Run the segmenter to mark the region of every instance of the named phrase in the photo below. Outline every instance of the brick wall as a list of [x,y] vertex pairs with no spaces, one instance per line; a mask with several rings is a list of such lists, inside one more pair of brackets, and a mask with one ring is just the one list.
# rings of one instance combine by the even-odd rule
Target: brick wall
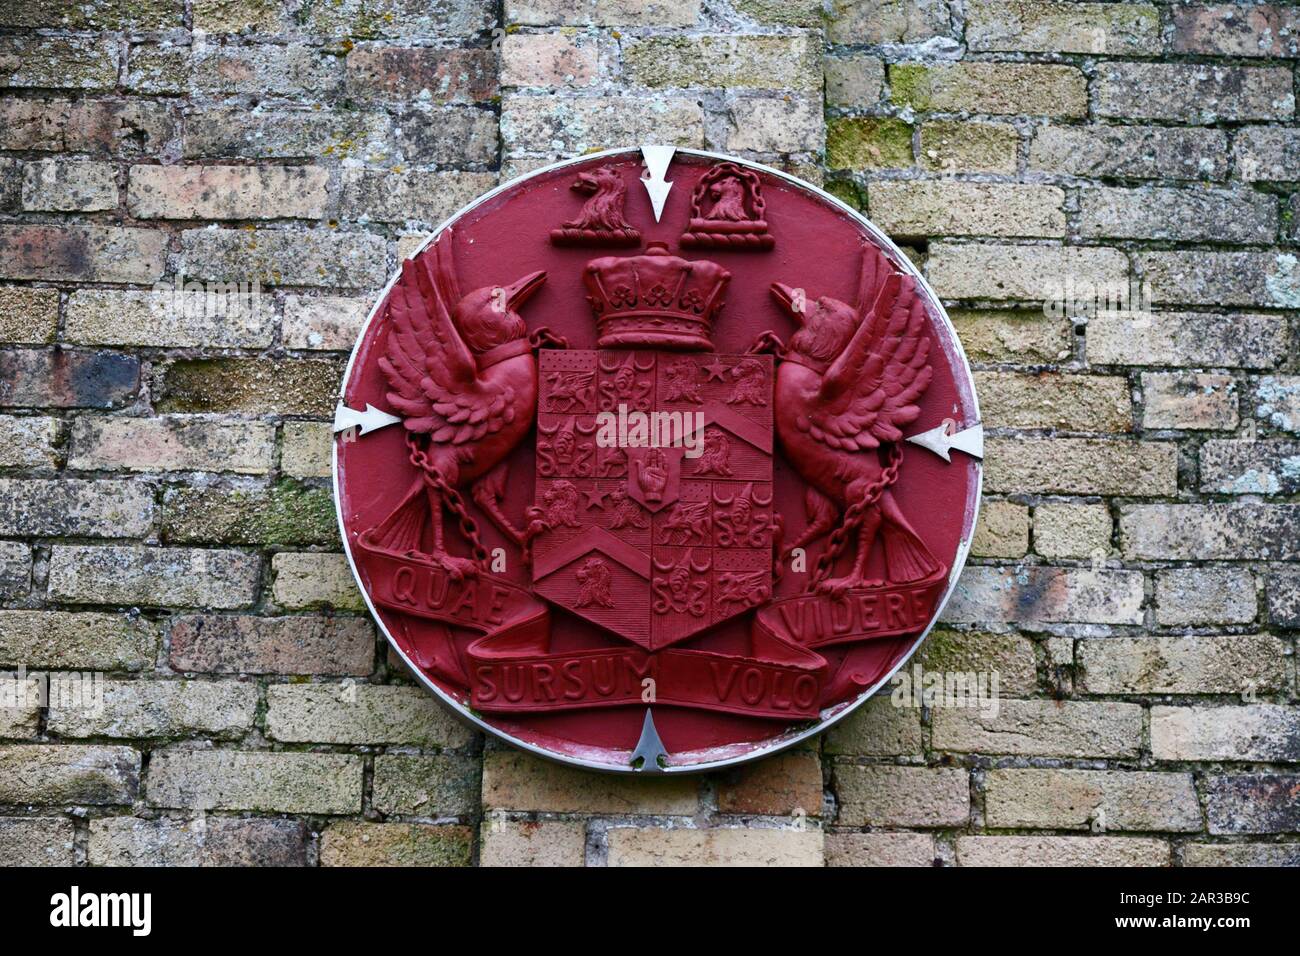
[[[0,667],[106,673],[101,715],[66,706],[0,708],[0,861],[103,863],[624,863],[689,860],[801,863],[1300,863],[1300,723],[1294,651],[1300,623],[1299,125],[1295,96],[1300,7],[1278,5],[890,0],[749,0],[236,0],[0,0]],[[378,645],[340,554],[327,479],[328,420],[345,355],[371,296],[431,225],[503,176],[592,148],[655,139],[743,154],[824,183],[899,239],[947,301],[975,367],[989,433],[985,507],[972,565],[921,662],[933,670],[997,671],[1004,700],[996,717],[964,708],[898,708],[882,697],[812,746],[735,773],[670,781],[612,779],[555,767],[486,743],[445,716]],[[1042,309],[1048,283],[1147,283],[1155,314],[1080,317]],[[254,280],[265,295],[213,317],[211,284]]]

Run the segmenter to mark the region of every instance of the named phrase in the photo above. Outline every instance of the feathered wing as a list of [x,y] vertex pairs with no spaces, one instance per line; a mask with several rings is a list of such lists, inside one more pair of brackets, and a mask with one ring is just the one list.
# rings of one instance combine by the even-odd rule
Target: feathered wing
[[[808,416],[808,432],[815,438],[833,448],[849,450],[875,448],[882,442],[897,442],[904,437],[899,427],[916,420],[921,411],[916,403],[929,384],[933,373],[929,361],[930,341],[926,333],[926,314],[913,278],[893,272],[885,256],[874,248],[865,248],[859,295],[859,325],[849,344],[824,375],[817,409]],[[867,308],[875,289],[874,304]]]
[[429,434],[431,441],[438,444],[461,444],[498,430],[514,417],[512,388],[481,379],[476,361],[455,326],[451,314],[458,298],[450,250],[451,233],[447,230],[428,253],[403,261],[401,277],[389,295],[386,313],[390,323],[386,353],[378,363],[389,384],[388,401],[410,431]]

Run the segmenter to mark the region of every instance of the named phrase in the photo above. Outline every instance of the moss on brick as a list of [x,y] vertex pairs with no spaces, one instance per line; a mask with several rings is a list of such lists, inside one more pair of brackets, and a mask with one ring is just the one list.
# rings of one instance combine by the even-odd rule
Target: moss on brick
[[164,536],[171,543],[194,542],[272,546],[293,545],[338,545],[338,539],[332,497],[328,489],[310,487],[286,479],[267,489],[176,489],[166,495],[164,505]]
[[833,179],[826,183],[824,188],[829,193],[847,204],[860,211],[866,211],[866,197],[864,191],[855,183],[851,180],[845,179]]
[[894,118],[863,117],[835,119],[829,122],[827,129],[827,166],[832,169],[859,169],[904,168],[912,165],[912,125]]
[[930,99],[931,88],[930,69],[921,65],[906,64],[889,66],[889,78],[891,90],[891,99],[897,103],[911,106],[917,109],[927,109]]
[[231,412],[324,415],[333,410],[342,368],[331,361],[284,361],[257,359],[214,359],[175,362],[161,369],[155,385],[156,407],[159,412]]

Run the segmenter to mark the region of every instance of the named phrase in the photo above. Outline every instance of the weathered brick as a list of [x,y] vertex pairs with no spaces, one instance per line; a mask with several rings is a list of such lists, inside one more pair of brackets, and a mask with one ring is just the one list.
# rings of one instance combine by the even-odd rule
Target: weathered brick
[[877,694],[827,731],[823,738],[823,751],[829,755],[853,755],[886,756],[921,755],[923,744],[919,708],[894,706],[889,688],[883,688]]
[[1300,542],[1293,532],[1300,517],[1300,506],[1253,504],[1139,504],[1122,506],[1120,510],[1120,533],[1125,556],[1136,559],[1265,560],[1300,560]]
[[53,340],[58,320],[59,297],[58,290],[9,286],[0,286],[0,341],[8,343],[45,343]]
[[1101,694],[1186,693],[1215,693],[1238,694],[1253,690],[1270,691],[1285,687],[1288,681],[1284,652],[1287,644],[1274,637],[1261,635],[1197,635],[1094,639],[1079,642],[1077,653],[1083,672],[1082,685],[1088,692]]
[[418,98],[436,101],[481,102],[497,95],[496,54],[486,49],[449,49],[429,47],[398,47],[365,43],[353,47],[346,58],[347,86],[350,94],[368,99],[405,101]]
[[873,832],[869,833],[832,833],[825,836],[825,862],[826,866],[877,867],[930,867],[936,864],[935,840],[930,834],[894,832]]
[[1227,174],[1227,137],[1221,130],[1151,126],[1120,126],[1098,125],[1070,126],[1046,125],[1035,130],[1028,157],[1028,169],[1079,176],[1096,177],[1119,176],[1142,179],[1165,178],[1195,180],[1221,180]]
[[290,218],[315,219],[325,214],[328,173],[320,167],[159,166],[138,164],[129,170],[128,204],[133,216],[143,219],[267,219]]
[[[890,702],[906,703],[909,691],[914,705],[917,683],[923,687],[927,672],[941,671],[947,674],[989,674],[989,693],[1004,696],[1029,696],[1036,690],[1037,682],[1035,651],[1032,643],[1027,637],[1013,633],[989,633],[977,631],[960,631],[937,627],[918,651],[913,662],[891,680]],[[908,674],[912,679],[911,688],[902,683],[900,678]],[[995,672],[998,682],[996,688],[990,683]]]
[[300,16],[307,29],[317,35],[329,38],[348,36],[364,38],[375,37],[426,38],[441,39],[451,36],[469,36],[488,29],[495,24],[496,7],[479,2],[412,0],[340,0],[330,4],[314,4],[301,12]]
[[889,233],[903,238],[936,235],[964,235],[1046,237],[1063,236],[1065,231],[1064,192],[1055,186],[954,182],[887,181],[873,183],[867,188],[872,220]]
[[1158,760],[1292,762],[1300,761],[1300,708],[1268,704],[1253,704],[1242,706],[1200,707],[1152,707],[1151,736],[1152,755]]
[[91,9],[73,0],[47,0],[41,4],[29,5],[6,4],[0,11],[0,25],[20,27],[44,27],[68,29],[114,29],[159,30],[182,26],[183,4],[180,0],[103,0]]
[[404,686],[383,686],[348,682],[339,684],[274,685],[268,688],[267,734],[271,739],[296,742],[371,744],[386,743],[404,743],[443,747],[463,747],[473,739],[472,731],[454,718],[423,688]]
[[1233,154],[1235,167],[1240,178],[1247,181],[1295,181],[1297,164],[1300,160],[1300,128],[1267,126],[1249,126],[1241,129],[1234,140]]
[[341,369],[337,362],[320,360],[232,359],[184,360],[171,363],[155,375],[155,409],[164,412],[238,412],[252,414],[322,415],[332,411],[336,402]]
[[437,826],[418,824],[343,821],[331,825],[323,833],[321,839],[320,861],[322,866],[416,866],[421,867],[468,866],[471,860],[472,844],[472,829],[464,826]]
[[148,819],[120,815],[91,821],[87,855],[89,864],[97,866],[263,866],[278,867],[306,865],[308,831],[304,822],[278,819],[247,819],[207,816],[192,820],[166,818]]
[[484,753],[482,796],[483,807],[522,811],[667,814],[694,815],[698,805],[697,784],[694,779],[681,777],[642,778],[594,774],[548,762],[521,752],[492,750]]
[[154,505],[153,491],[149,486],[129,481],[64,479],[59,481],[0,479],[0,535],[44,537],[75,536],[98,537],[142,537],[149,533],[153,523]]
[[176,136],[178,126],[175,111],[169,103],[152,101],[101,99],[71,102],[65,98],[47,99],[11,99],[0,101],[0,148],[20,150],[84,152],[99,155],[154,156]]
[[820,100],[804,97],[751,97],[731,97],[728,104],[727,148],[732,151],[773,152],[817,152],[822,149],[825,139],[824,115]]
[[252,729],[258,699],[258,689],[254,684],[229,681],[217,682],[143,680],[103,682],[103,708],[65,707],[52,703],[46,724],[49,732],[60,737],[163,738],[198,736],[236,739]]
[[126,746],[68,745],[40,745],[0,746],[0,803],[51,805],[73,804],[92,805],[129,804],[135,799],[139,788],[141,756],[138,751]]
[[219,286],[205,290],[157,289],[150,291],[78,290],[69,295],[64,334],[65,341],[90,345],[234,348],[263,348],[271,344],[274,322],[274,307],[269,297],[258,294],[252,286]]
[[1165,841],[1146,838],[1092,836],[1088,837],[1034,836],[964,836],[956,838],[957,865],[982,867],[997,866],[1020,867],[1166,867],[1170,861],[1170,847]]
[[1131,316],[1101,313],[1090,319],[1087,326],[1087,354],[1091,363],[1125,365],[1166,365],[1269,368],[1275,366],[1287,350],[1286,322],[1276,314],[1226,315],[1194,313],[1153,312],[1146,314],[1144,323],[1135,325]]
[[0,224],[0,276],[17,279],[105,282],[152,282],[164,275],[166,234],[148,229],[90,225]]
[[106,417],[80,417],[73,423],[69,468],[90,470],[173,471],[228,471],[244,474],[260,474],[271,470],[274,450],[274,427],[254,422],[236,424],[197,416],[165,416],[157,418]]
[[1300,775],[1274,774],[1244,774],[1236,775],[1211,776],[1205,781],[1206,810],[1210,834],[1300,832]]
[[974,708],[937,707],[933,712],[932,743],[935,750],[969,753],[1096,758],[1136,756],[1142,740],[1143,711],[1139,705],[1130,703],[1003,699],[996,715]]
[[76,861],[73,822],[63,817],[0,817],[0,866],[18,867],[73,866]]
[[365,159],[390,152],[392,145],[391,119],[387,116],[341,110],[300,108],[264,108],[251,112],[241,106],[206,106],[192,111],[186,118],[183,154],[185,158],[308,159],[324,161],[339,161],[354,157]]
[[[398,158],[413,167],[438,166],[493,165],[497,158],[499,134],[498,118],[495,113],[474,106],[428,104],[423,101],[409,104],[396,113],[393,137],[382,141],[372,161],[377,162],[389,157],[394,146],[399,150]],[[344,143],[353,153],[357,147]]]
[[574,25],[684,27],[694,25],[700,18],[701,0],[684,0],[677,2],[662,0],[554,0],[506,0],[504,9],[506,22],[529,26]]
[[376,756],[373,783],[373,806],[382,813],[424,817],[468,816],[477,812],[480,789],[480,766],[477,758],[451,755],[422,756],[404,755]]
[[338,532],[332,494],[328,489],[308,486],[284,479],[271,487],[198,488],[173,488],[164,493],[162,533],[166,543],[253,544],[263,546],[338,544]]
[[889,117],[846,117],[830,120],[826,130],[826,166],[831,169],[863,170],[889,168],[906,168],[913,165],[912,126],[901,120]]
[[832,0],[826,22],[829,38],[832,43],[846,44],[917,43],[939,37],[950,37],[956,35],[948,6],[940,0],[899,0],[885,3],[863,2],[856,0]]
[[1225,121],[1288,119],[1293,116],[1295,104],[1290,69],[1275,68],[1124,62],[1103,62],[1098,65],[1097,86],[1097,114],[1104,117],[1179,121],[1205,125]]
[[257,282],[267,285],[333,286],[355,288],[377,288],[383,285],[386,275],[386,245],[382,237],[361,233],[288,230],[284,229],[208,229],[185,230],[181,237],[180,271],[188,277],[205,280]]
[[272,559],[273,584],[272,591],[275,602],[287,609],[301,609],[320,606],[351,610],[362,610],[364,603],[345,557],[341,554],[285,552],[274,555]]
[[976,556],[1016,558],[1023,557],[1028,547],[1029,518],[1027,506],[1005,501],[987,501],[982,503],[971,549]]
[[1210,440],[1202,445],[1200,455],[1201,491],[1226,494],[1291,495],[1300,491],[1300,441],[1260,441]]
[[656,95],[647,97],[625,96],[574,97],[508,94],[502,98],[501,135],[505,154],[510,155],[530,153],[557,157],[573,155],[597,148],[604,148],[611,142],[645,142],[652,138],[658,143],[701,148],[704,144],[704,117],[701,105],[693,98]]
[[1191,774],[1053,769],[993,769],[986,774],[985,821],[990,828],[1038,828],[1086,830],[1093,826],[1109,831],[1161,831],[1194,832],[1201,830],[1201,814]]
[[1268,596],[1269,618],[1272,623],[1290,628],[1300,628],[1300,566],[1278,565],[1270,568],[1268,574]]
[[974,0],[967,8],[966,41],[972,51],[1015,51],[1106,54],[1111,55],[1155,54],[1161,51],[1160,16],[1157,8],[1151,4],[1050,2],[1023,3],[1012,0]]
[[19,407],[77,407],[110,408],[134,396],[139,385],[140,363],[137,357],[109,352],[25,349],[0,352],[0,405]]
[[16,597],[26,595],[30,588],[32,565],[32,552],[29,546],[20,542],[0,541],[0,597]]
[[284,423],[281,456],[281,470],[286,474],[297,478],[328,477],[331,473],[331,452],[333,445],[333,435],[330,423],[289,421]]
[[655,36],[627,41],[621,46],[624,72],[629,82],[652,87],[750,87],[796,91],[820,90],[823,81],[820,66],[821,43],[818,35],[810,31],[784,35],[753,36],[739,35]]
[[119,64],[118,42],[111,38],[85,37],[0,36],[0,87],[56,88],[92,90],[109,90],[116,84]]
[[23,171],[22,196],[22,208],[29,211],[101,211],[115,208],[119,202],[115,168],[109,163],[77,160],[71,161],[51,159],[26,164]]
[[986,448],[985,491],[1005,493],[1057,493],[1091,495],[1173,495],[1177,489],[1177,446],[1171,442],[1144,442],[1095,439],[1008,439],[989,439]]
[[1052,64],[962,62],[936,65],[890,64],[889,71],[892,101],[926,112],[964,112],[1005,115],[1029,114],[1052,116],[1086,116],[1088,107],[1085,76],[1076,67]]
[[496,185],[496,175],[492,173],[409,171],[401,172],[351,168],[343,171],[342,182],[341,215],[346,219],[398,222],[417,221],[432,225],[440,223],[479,195]]
[[592,36],[537,33],[531,34],[515,33],[504,37],[500,47],[501,69],[500,82],[504,87],[578,88],[591,85],[596,79],[599,69],[599,45]]
[[1105,556],[1110,553],[1112,526],[1109,510],[1104,504],[1060,503],[1053,502],[1040,505],[1034,509],[1033,528],[1035,552],[1047,558],[1084,558],[1098,555]]
[[839,56],[828,56],[822,63],[825,79],[825,97],[828,106],[869,107],[878,103],[883,89],[884,77],[884,63],[879,57],[865,54],[851,54]]
[[[40,733],[41,707],[40,703],[41,685],[35,676],[24,678],[11,672],[5,674],[0,689],[0,740],[34,740]],[[77,685],[78,692],[82,685]]]
[[261,0],[194,0],[191,5],[193,29],[197,32],[216,34],[228,34],[245,33],[268,34],[284,32],[287,26],[279,5]]
[[373,304],[366,299],[334,296],[314,296],[288,295],[284,301],[283,338],[286,347],[297,349],[347,350],[355,344],[363,323]]
[[60,439],[61,427],[58,419],[44,416],[22,416],[0,415],[0,467],[53,467],[57,465],[60,457],[56,447]]
[[0,665],[63,669],[83,669],[113,671],[138,671],[153,665],[161,642],[156,625],[136,616],[101,613],[73,613],[57,611],[0,610]]
[[1249,243],[1268,243],[1276,237],[1278,223],[1277,202],[1274,196],[1242,190],[1211,190],[1200,187],[1182,189],[1147,187],[1137,189],[1090,187],[1080,190],[1080,235],[1086,238],[1128,238],[1196,242]]
[[822,778],[821,763],[816,753],[808,750],[792,750],[722,775],[717,782],[718,806],[721,813],[782,815],[801,814],[815,817],[821,815],[822,793]]
[[1233,56],[1294,57],[1300,54],[1300,11],[1283,4],[1264,4],[1253,6],[1215,4],[1173,7],[1173,49],[1178,52]]
[[134,77],[140,69],[136,62],[149,59],[149,49],[142,47],[132,48],[128,86],[141,92],[160,93],[193,91],[198,93],[296,97],[307,101],[326,98],[341,88],[344,66],[334,51],[297,43],[283,45],[262,44],[246,46],[214,44],[206,45],[173,65],[166,49],[150,61],[150,74],[144,82]]
[[74,603],[193,607],[221,609],[247,607],[256,599],[261,559],[239,551],[177,548],[72,546],[60,545],[53,547],[49,565],[48,590],[53,599]]
[[298,616],[277,618],[210,615],[197,615],[178,619],[171,628],[169,646],[171,667],[178,671],[203,673],[312,674],[327,676],[366,676],[373,670],[374,632],[369,620],[359,618]]
[[931,282],[942,297],[949,298],[1044,301],[1065,276],[1069,275],[1078,286],[1106,287],[1127,282],[1127,259],[1120,251],[1108,248],[979,244],[959,244],[936,242],[931,245],[927,268]]
[[838,824],[850,826],[965,826],[970,811],[969,776],[967,770],[881,765],[864,765],[837,763],[834,768],[833,782],[839,805]]
[[582,867],[585,862],[586,826],[583,822],[554,820],[535,821],[518,821],[489,819],[482,824],[480,835],[480,865],[491,867],[511,866],[568,867]]
[[1121,377],[1094,375],[1065,375],[1054,373],[1025,374],[1006,372],[975,372],[975,378],[985,425],[993,427],[1051,428],[1075,431],[1123,432],[1132,430],[1132,417],[1127,380]]
[[1022,312],[1007,310],[952,310],[949,315],[967,356],[973,361],[1004,362],[1020,364],[1040,364],[1056,362],[1069,356],[1072,346],[1071,326],[1067,318],[1045,318],[1041,312]]
[[1183,847],[1183,866],[1236,867],[1300,867],[1300,844],[1293,843],[1279,844],[1193,844]]
[[290,813],[333,814],[357,813],[361,811],[363,762],[361,757],[338,754],[167,749],[153,752],[145,790],[150,806],[201,810],[222,809]]
[[1265,376],[1256,382],[1254,415],[1276,429],[1300,435],[1300,376]]
[[962,574],[942,615],[943,620],[952,623],[989,623],[1005,621],[1036,624],[1072,622],[1122,624],[1141,624],[1144,592],[1142,573],[1134,571],[1028,566],[1013,568],[968,566]]
[[1163,570],[1156,572],[1156,617],[1159,624],[1175,626],[1220,623],[1250,623],[1255,619],[1257,611],[1256,584],[1254,575],[1245,568],[1222,567],[1218,568],[1180,568]]
[[1017,168],[1020,137],[1015,127],[1004,123],[990,123],[931,120],[922,124],[920,131],[920,161],[922,168],[935,172],[951,173],[962,172],[982,172],[1014,174]]
[[1144,398],[1143,425],[1147,428],[1219,430],[1235,428],[1238,422],[1238,394],[1235,381],[1228,375],[1200,373],[1144,373],[1140,379]]
[[823,861],[823,834],[818,830],[738,829],[734,828],[669,830],[626,827],[612,827],[607,834],[609,849],[608,866],[711,866],[724,865],[765,867],[782,866],[821,866]]

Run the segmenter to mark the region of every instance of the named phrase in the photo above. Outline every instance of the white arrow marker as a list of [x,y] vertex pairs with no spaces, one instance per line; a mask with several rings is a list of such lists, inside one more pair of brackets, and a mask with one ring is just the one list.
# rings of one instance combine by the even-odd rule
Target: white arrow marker
[[364,413],[340,403],[337,407],[332,429],[336,433],[360,426],[360,435],[394,424],[401,422],[401,418],[382,411],[367,403]]
[[919,445],[937,454],[946,461],[950,461],[950,449],[954,448],[976,458],[982,459],[984,451],[983,431],[980,423],[953,434],[948,433],[949,424],[945,423],[917,435],[911,436],[905,440]]
[[656,222],[659,221],[667,198],[673,184],[665,180],[666,173],[675,153],[675,147],[659,145],[641,145],[641,150],[646,168],[646,174],[641,178],[650,198]]

